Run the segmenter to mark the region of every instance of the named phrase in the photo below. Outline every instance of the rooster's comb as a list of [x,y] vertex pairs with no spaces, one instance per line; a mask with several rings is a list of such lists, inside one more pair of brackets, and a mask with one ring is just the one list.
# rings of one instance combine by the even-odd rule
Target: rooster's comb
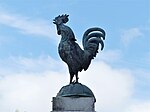
[[59,19],[60,19],[64,22],[62,23],[67,23],[69,21],[68,16],[70,15],[64,14],[62,15],[58,15],[60,16],[55,17],[54,21],[58,20]]

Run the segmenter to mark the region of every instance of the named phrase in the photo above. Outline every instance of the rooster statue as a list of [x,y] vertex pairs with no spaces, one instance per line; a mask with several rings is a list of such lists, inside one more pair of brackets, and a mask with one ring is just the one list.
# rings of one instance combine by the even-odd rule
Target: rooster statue
[[58,35],[61,35],[61,39],[59,44],[58,51],[61,58],[68,66],[69,71],[70,75],[70,84],[74,82],[72,81],[74,76],[76,76],[76,80],[74,83],[78,83],[78,74],[79,70],[81,72],[84,68],[85,72],[88,68],[90,64],[92,59],[94,59],[94,58],[98,52],[99,46],[100,43],[101,45],[101,50],[103,50],[104,46],[103,40],[105,40],[105,32],[103,29],[96,27],[90,28],[86,30],[83,36],[82,42],[84,50],[82,50],[78,44],[76,42],[75,36],[71,28],[65,25],[69,20],[68,17],[70,15],[66,15],[60,15],[56,17],[55,18],[53,21],[54,24],[56,24],[57,32]]

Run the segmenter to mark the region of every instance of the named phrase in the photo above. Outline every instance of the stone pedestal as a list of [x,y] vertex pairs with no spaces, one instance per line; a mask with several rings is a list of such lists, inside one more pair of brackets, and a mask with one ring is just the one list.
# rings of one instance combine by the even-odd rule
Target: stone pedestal
[[95,98],[93,97],[53,97],[52,106],[52,112],[95,112],[95,108],[93,107],[95,107],[94,103],[95,105]]

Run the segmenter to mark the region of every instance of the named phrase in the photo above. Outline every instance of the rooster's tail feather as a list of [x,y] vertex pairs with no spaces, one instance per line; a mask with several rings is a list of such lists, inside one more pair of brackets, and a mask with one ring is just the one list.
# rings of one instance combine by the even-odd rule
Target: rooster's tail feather
[[83,66],[84,70],[87,70],[90,64],[92,59],[95,59],[93,58],[97,56],[96,55],[98,52],[99,46],[99,42],[101,45],[101,49],[102,51],[104,47],[104,43],[103,40],[105,40],[105,32],[104,30],[100,28],[94,27],[95,28],[91,28],[87,30],[86,30],[83,36],[82,42],[84,50],[84,55]]

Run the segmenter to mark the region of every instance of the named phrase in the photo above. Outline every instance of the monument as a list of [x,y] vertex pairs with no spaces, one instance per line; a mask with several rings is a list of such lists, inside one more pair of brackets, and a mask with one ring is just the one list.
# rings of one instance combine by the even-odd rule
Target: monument
[[[104,46],[103,40],[105,40],[105,31],[99,27],[95,27],[87,29],[83,35],[82,42],[83,46],[82,50],[79,45],[76,43],[76,39],[74,34],[71,28],[66,25],[65,24],[69,21],[68,17],[69,15],[64,14],[66,15],[60,15],[56,17],[53,21],[53,22],[56,26],[58,35],[61,35],[61,39],[58,47],[58,51],[61,58],[68,66],[70,77],[70,81],[68,85],[62,87],[56,96],[57,97],[53,97],[52,104],[52,112],[73,112],[71,111],[78,112],[94,112],[95,110],[95,105],[96,99],[93,93],[90,88],[87,87],[87,86],[80,83],[79,82],[78,72],[80,72],[83,70],[87,70],[90,64],[92,59],[97,55],[99,47],[99,44],[101,44],[101,50],[103,50]],[[74,75],[76,79],[74,82],[73,79]]]

